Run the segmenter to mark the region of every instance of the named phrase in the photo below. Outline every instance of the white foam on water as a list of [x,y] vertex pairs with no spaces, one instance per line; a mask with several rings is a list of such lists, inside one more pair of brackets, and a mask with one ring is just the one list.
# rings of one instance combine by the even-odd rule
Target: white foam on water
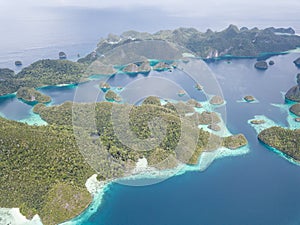
[[39,216],[37,215],[36,215],[30,220],[29,220],[24,216],[21,214],[19,208],[13,208],[9,209],[5,208],[0,208],[0,224],[3,225],[42,225],[42,223]]
[[[282,111],[287,113],[287,117],[286,119],[288,123],[288,127],[284,127],[284,128],[291,129],[300,129],[300,123],[295,121],[296,116],[289,112],[289,109],[291,105],[296,104],[294,103],[288,103],[284,104],[270,104],[273,106],[280,108]],[[276,123],[274,121],[263,115],[257,115],[253,118],[256,120],[263,120],[266,122],[262,124],[252,124],[251,121],[252,119],[248,120],[248,122],[255,130],[257,134],[257,135],[262,131],[269,128],[274,126],[283,127]],[[300,162],[299,162],[288,156],[279,150],[270,146],[265,145],[269,148],[269,149],[293,164],[300,166]]]
[[24,119],[19,120],[19,122],[25,123],[29,125],[35,125],[39,126],[48,125],[48,123],[41,118],[40,115],[33,113],[31,109],[30,114],[30,116]]

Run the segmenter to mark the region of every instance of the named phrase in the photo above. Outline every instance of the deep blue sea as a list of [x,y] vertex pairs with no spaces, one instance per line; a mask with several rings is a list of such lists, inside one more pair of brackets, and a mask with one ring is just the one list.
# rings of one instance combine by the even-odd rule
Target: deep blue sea
[[[232,133],[244,133],[249,141],[250,153],[239,157],[230,157],[217,160],[204,172],[188,172],[180,176],[173,177],[161,183],[143,187],[132,187],[115,183],[110,185],[104,196],[103,202],[97,212],[83,224],[89,225],[93,224],[114,225],[180,225],[184,224],[197,225],[291,225],[300,224],[300,203],[297,196],[300,186],[300,167],[290,163],[269,150],[258,141],[255,130],[246,122],[256,115],[265,115],[279,124],[286,126],[287,113],[271,105],[270,103],[284,104],[282,93],[295,84],[295,76],[299,70],[291,63],[300,54],[290,54],[288,55],[271,57],[275,62],[274,66],[263,72],[253,68],[255,60],[244,59],[232,60],[229,65],[226,60],[208,64],[218,79],[227,103],[227,125]],[[236,102],[247,94],[253,95],[260,101],[256,104],[251,104]],[[174,78],[178,74],[174,73]]]
[[[253,67],[255,59],[241,59],[231,60],[231,64],[225,60],[209,63],[209,67],[216,76],[227,102],[227,125],[231,133],[244,133],[249,141],[250,153],[237,157],[230,157],[216,160],[208,169],[202,172],[189,172],[154,185],[139,187],[126,186],[116,183],[111,184],[105,194],[101,205],[96,213],[86,220],[83,224],[88,225],[174,225],[188,224],[195,225],[275,225],[295,225],[300,223],[300,202],[297,196],[300,188],[300,167],[293,164],[275,154],[258,142],[255,131],[247,122],[256,115],[264,115],[281,125],[286,126],[287,113],[269,104],[274,103],[280,104],[284,103],[282,93],[295,84],[295,77],[298,71],[292,62],[300,54],[291,54],[282,56],[274,56],[275,65],[271,67],[266,71],[258,71]],[[139,79],[147,79],[147,77],[166,77],[179,84],[187,90],[191,96],[203,102],[205,97],[195,90],[192,82],[180,71],[171,72],[152,72],[147,76],[140,74],[135,77],[119,73],[108,80],[112,87],[124,86]],[[66,101],[72,101],[78,87],[88,90],[92,97],[97,91],[98,80],[93,80],[78,86],[60,87],[48,87],[40,89],[43,93],[51,96],[53,100],[52,104],[60,104]],[[16,120],[20,120],[30,116],[30,106],[11,96],[1,98],[0,110],[6,117]],[[260,101],[256,104],[250,104],[238,102],[244,95],[253,95]],[[81,99],[77,97],[77,101],[85,101],[89,98]],[[98,101],[102,100],[103,96],[99,96]]]
[[[281,125],[287,125],[287,113],[275,107],[269,103],[283,104],[284,100],[281,93],[286,91],[295,84],[295,78],[299,70],[291,62],[300,55],[295,53],[287,55],[271,57],[276,63],[266,71],[258,71],[253,68],[254,59],[241,59],[231,60],[231,64],[224,60],[207,64],[217,78],[227,102],[226,111],[228,128],[233,133],[244,133],[249,141],[250,152],[243,156],[218,159],[206,170],[202,172],[188,172],[151,186],[135,187],[113,183],[105,193],[102,203],[97,212],[85,221],[83,225],[300,225],[300,203],[299,199],[300,181],[300,167],[293,164],[275,154],[258,142],[256,132],[247,122],[256,115],[265,115]],[[12,63],[16,60],[22,60],[25,66],[40,58],[56,58],[59,51],[65,51],[70,59],[76,60],[78,52],[82,56],[94,49],[98,40],[109,33],[118,33],[130,29],[153,32],[160,29],[182,26],[195,26],[204,29],[211,26],[204,21],[188,19],[172,18],[159,13],[155,14],[151,11],[138,12],[133,15],[131,11],[89,10],[74,9],[65,11],[56,9],[48,12],[50,16],[40,20],[26,20],[16,19],[10,28],[6,26],[0,26],[1,39],[0,67],[7,67],[17,70]],[[15,120],[23,120],[30,116],[32,107],[18,100],[13,96],[0,97],[0,111],[3,116]],[[53,87],[41,88],[42,92],[52,97],[52,104],[60,104],[74,99],[76,87]],[[167,73],[152,72],[149,76],[161,77],[166,76],[188,89],[192,96],[200,100],[204,97],[196,95],[189,80],[182,79],[181,72]],[[109,79],[109,83],[113,86],[123,86],[135,80],[143,78],[145,75],[131,76],[119,74]],[[244,95],[253,95],[260,101],[256,104],[247,104],[238,102]],[[90,90],[92,94],[97,91],[97,81],[91,81],[79,86]],[[222,22],[209,21],[214,27],[228,26]],[[101,101],[103,96],[99,96],[98,100]],[[267,24],[257,24],[262,27]],[[79,98],[78,101],[87,101]]]

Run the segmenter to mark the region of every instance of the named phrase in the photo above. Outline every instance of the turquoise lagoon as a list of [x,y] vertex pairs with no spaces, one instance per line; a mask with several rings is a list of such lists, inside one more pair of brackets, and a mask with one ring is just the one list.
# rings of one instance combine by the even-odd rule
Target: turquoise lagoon
[[[270,151],[257,140],[257,131],[247,122],[260,115],[267,120],[269,125],[277,125],[294,128],[299,127],[292,123],[291,116],[286,109],[290,103],[285,103],[282,94],[295,84],[295,76],[299,72],[292,62],[300,54],[292,53],[287,55],[273,56],[275,64],[266,71],[258,71],[253,68],[256,59],[232,59],[229,65],[226,60],[219,60],[207,64],[216,76],[226,100],[226,116],[224,120],[230,133],[244,133],[249,141],[247,148],[239,150],[240,157],[223,157],[228,155],[224,149],[218,152],[213,156],[220,159],[208,163],[209,167],[201,169],[202,158],[197,166],[182,166],[175,175],[164,181],[156,184],[144,186],[132,186],[123,184],[117,180],[105,185],[95,196],[94,201],[86,211],[66,224],[103,225],[175,225],[179,224],[232,225],[253,225],[257,224],[270,225],[295,225],[300,223],[300,204],[298,193],[300,186],[300,167]],[[145,79],[152,76],[157,77],[166,77],[181,86],[193,98],[201,102],[206,102],[206,95],[196,90],[193,81],[182,72],[176,70],[172,73],[168,72],[152,72],[148,75],[140,74],[133,76],[122,74],[117,74],[109,78],[107,82],[114,88],[123,87],[138,79]],[[99,80],[93,79],[77,86],[53,87],[46,87],[39,90],[52,97],[54,105],[73,100],[76,93],[77,88],[85,88],[91,91],[84,96],[75,97],[80,102],[86,102],[92,100],[97,93],[96,101],[102,101],[104,96],[97,87]],[[32,119],[31,107],[19,101],[13,96],[8,96],[0,99],[0,111],[4,117],[20,121]],[[155,181],[159,175],[146,173],[142,176],[135,176],[127,178],[142,182],[151,179]],[[243,103],[239,101],[246,95],[252,95],[259,100],[256,104]],[[176,100],[182,99],[178,95]],[[10,115],[12,109],[15,113]]]

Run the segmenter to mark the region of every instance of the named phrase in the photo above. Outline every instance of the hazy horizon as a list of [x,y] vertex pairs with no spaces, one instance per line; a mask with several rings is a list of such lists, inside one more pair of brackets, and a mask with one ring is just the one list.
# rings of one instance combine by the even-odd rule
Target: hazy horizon
[[[223,30],[231,24],[241,27],[246,26],[250,28],[256,27],[261,28],[272,27],[292,27],[300,34],[300,16],[297,10],[300,6],[300,2],[292,0],[286,2],[276,1],[268,3],[255,0],[251,2],[240,2],[236,0],[222,0],[205,2],[193,0],[188,2],[183,0],[175,1],[169,0],[165,1],[157,0],[142,2],[136,0],[122,1],[105,1],[90,0],[86,1],[72,0],[46,0],[42,1],[28,0],[15,0],[7,1],[1,0],[0,5],[0,29],[1,37],[0,47],[1,51],[0,58],[0,66],[7,66],[13,65],[12,61],[20,59],[28,63],[41,58],[56,57],[58,51],[62,50],[83,55],[92,50],[100,39],[106,36],[110,33],[119,34],[129,30],[134,30],[153,33],[165,29],[173,29],[181,27],[192,27],[204,32],[209,28],[215,31]],[[85,44],[85,46],[78,47],[79,44]]]

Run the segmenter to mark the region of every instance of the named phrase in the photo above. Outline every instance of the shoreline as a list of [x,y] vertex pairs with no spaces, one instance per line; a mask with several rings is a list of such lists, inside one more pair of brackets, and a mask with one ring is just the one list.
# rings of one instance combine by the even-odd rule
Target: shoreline
[[[270,57],[283,55],[295,53],[299,53],[300,51],[300,47],[286,51],[280,52],[263,52],[258,55],[254,56],[241,56],[227,55],[216,57],[205,58],[196,56],[186,57],[189,58],[193,58],[197,59],[202,60],[207,63],[211,63],[222,60],[230,60],[235,59],[239,60],[248,59],[253,59],[262,60],[263,57],[267,57],[266,59],[270,58]],[[96,79],[96,81],[98,77],[105,77],[115,75],[113,74],[91,74],[91,75],[87,77],[86,76],[84,81],[77,83],[67,83],[51,85],[45,85],[37,87],[34,87],[36,90],[44,88],[53,87],[58,87],[77,86],[77,85],[85,82],[88,80],[92,80]],[[17,93],[15,92],[13,93],[9,93],[4,95],[0,95],[0,99],[2,97],[7,97],[10,95],[14,95]],[[167,61],[165,60],[148,59],[149,62],[153,61],[158,62],[163,62]],[[115,65],[113,66],[123,67],[127,65],[125,65]],[[122,73],[126,74],[127,73],[120,70]],[[69,61],[74,62],[73,60],[69,60]],[[32,63],[28,65],[29,67]],[[144,73],[142,72],[137,72],[140,73]],[[56,59],[52,59],[50,60],[54,60]],[[168,60],[171,61],[173,60]]]
[[[294,104],[296,104],[296,102],[290,102],[290,101],[283,104],[270,104],[273,106],[278,108],[287,114],[286,119],[288,126],[284,126],[280,125],[267,117],[264,115],[258,115],[254,116],[254,118],[248,120],[248,124],[253,127],[257,135],[262,131],[271,127],[275,126],[284,128],[289,129],[300,129],[300,124],[294,120],[294,118],[298,117],[294,115],[289,111],[289,107]],[[298,166],[300,166],[300,162],[294,159],[294,158],[279,150],[260,141],[267,149],[273,152],[288,161],[288,162]],[[253,120],[263,120],[266,122],[262,124],[252,124],[250,121]],[[284,92],[283,94],[282,92],[283,96],[284,98]]]
[[[124,180],[136,180],[145,178],[150,179],[154,178],[155,180],[159,176],[165,177],[174,172],[174,170],[179,170],[172,176],[178,176],[186,173],[192,171],[203,171],[208,168],[210,164],[214,162],[214,160],[226,157],[238,156],[249,153],[249,146],[247,145],[236,150],[232,150],[224,148],[220,148],[212,152],[204,152],[199,156],[198,164],[194,165],[182,165],[173,169],[165,171],[147,171],[140,173],[136,175],[131,175],[127,177],[121,178],[111,181],[103,182],[97,185],[95,181],[93,176],[88,179],[86,184],[87,188],[93,197],[92,201],[82,213],[78,215],[74,218],[68,221],[61,223],[61,225],[77,225],[96,212],[101,205],[104,194],[109,190],[109,186],[113,183],[117,181]],[[74,86],[77,84],[64,84],[62,85],[53,85],[41,87],[39,88]],[[0,97],[8,97],[12,96],[15,97],[13,93],[11,93]],[[94,184],[88,183],[92,181],[90,179],[94,180]],[[17,217],[17,214],[13,216],[15,220]],[[31,221],[29,220],[28,225],[31,225]],[[0,209],[0,219],[1,217],[1,207]],[[228,129],[225,133],[229,132]],[[146,169],[150,169],[147,166]],[[32,225],[36,225],[33,222]],[[225,124],[223,121],[222,125]],[[26,225],[28,224],[26,220]]]
[[[239,156],[246,154],[250,151],[249,144],[240,148],[233,150],[222,147],[212,152],[203,152],[200,156],[197,164],[193,165],[184,164],[180,164],[176,167],[172,169],[160,170],[148,166],[139,171],[138,164],[135,169],[140,173],[130,175],[105,182],[104,181],[100,182],[96,180],[96,174],[92,175],[86,182],[86,186],[90,193],[92,194],[93,198],[92,202],[89,205],[83,212],[72,219],[59,224],[60,225],[80,225],[98,211],[102,204],[102,200],[107,191],[109,191],[110,187],[114,183],[120,183],[124,185],[139,186],[146,185],[138,182],[144,180],[148,181],[155,180],[162,179],[161,182],[174,176],[179,176],[189,172],[196,172],[194,171],[202,172],[206,170],[216,159],[221,159],[226,157],[230,157]],[[146,184],[147,185],[151,184],[151,182]]]
[[0,208],[0,223],[4,225],[43,225],[38,215],[36,215],[30,220],[29,220],[24,216],[21,214],[19,208]]

